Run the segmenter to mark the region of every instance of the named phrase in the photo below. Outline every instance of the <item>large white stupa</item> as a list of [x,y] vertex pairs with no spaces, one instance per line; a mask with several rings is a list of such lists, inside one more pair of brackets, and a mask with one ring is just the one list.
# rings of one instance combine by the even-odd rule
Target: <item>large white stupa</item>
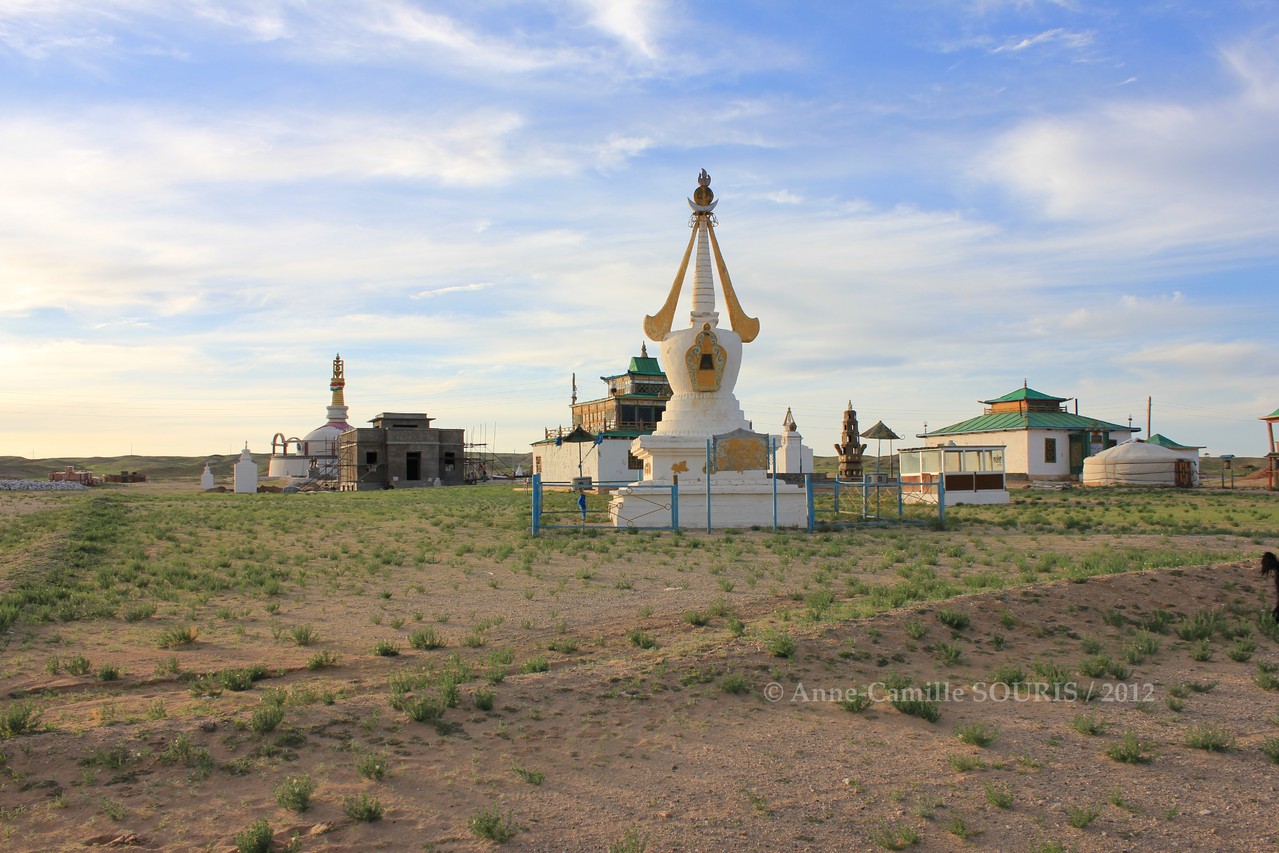
[[331,401],[326,411],[326,422],[301,438],[286,438],[282,432],[275,435],[272,442],[272,453],[268,467],[268,476],[301,479],[335,479],[338,475],[338,437],[352,426],[347,422],[348,409],[344,401],[344,363],[338,353],[333,360],[333,372],[330,384]]
[[[769,436],[753,432],[733,392],[742,363],[743,344],[752,342],[759,333],[759,321],[745,314],[734,291],[714,231],[718,223],[713,213],[717,203],[709,186],[711,177],[702,169],[693,198],[689,200],[691,236],[665,304],[657,314],[644,319],[645,334],[660,345],[660,363],[674,392],[654,433],[634,439],[630,451],[643,463],[643,479],[636,484],[665,486],[678,476],[680,526],[696,528],[707,523],[707,487],[710,482],[712,527],[741,527],[772,524],[775,494],[778,525],[803,526],[808,518],[804,488],[772,479],[766,473],[770,457]],[[609,505],[615,524],[625,527],[641,517],[646,527],[662,523],[654,514],[652,492],[622,489]],[[689,327],[671,330],[690,259],[696,250]],[[719,279],[731,328],[721,328],[716,304],[712,256]]]

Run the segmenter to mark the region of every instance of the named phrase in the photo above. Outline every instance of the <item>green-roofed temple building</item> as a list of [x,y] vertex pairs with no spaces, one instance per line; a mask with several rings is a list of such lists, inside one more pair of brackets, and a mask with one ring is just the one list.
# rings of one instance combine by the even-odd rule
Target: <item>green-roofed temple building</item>
[[986,408],[982,415],[919,435],[927,446],[1004,446],[1006,475],[1009,480],[1031,480],[1066,481],[1077,479],[1082,474],[1084,459],[1133,437],[1139,428],[1114,423],[1068,411],[1065,404],[1070,400],[1044,393],[1024,386],[1000,397],[980,401]]
[[[648,355],[646,344],[642,344],[640,354],[631,358],[625,373],[599,377],[607,386],[606,396],[582,402],[577,401],[575,380],[571,405],[571,425],[546,428],[544,439],[533,444],[533,473],[542,474],[545,481],[564,482],[578,476],[589,476],[598,482],[628,482],[638,479],[643,466],[630,451],[631,441],[641,435],[651,434],[661,420],[672,393],[671,386],[657,359]],[[593,441],[598,435],[603,439],[597,443]]]

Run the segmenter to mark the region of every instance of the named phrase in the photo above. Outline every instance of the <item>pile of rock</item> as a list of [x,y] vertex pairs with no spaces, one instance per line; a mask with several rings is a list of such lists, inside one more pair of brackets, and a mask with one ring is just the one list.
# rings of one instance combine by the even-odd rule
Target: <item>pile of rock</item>
[[84,484],[73,482],[26,480],[0,479],[0,490],[19,491],[81,491],[88,489]]

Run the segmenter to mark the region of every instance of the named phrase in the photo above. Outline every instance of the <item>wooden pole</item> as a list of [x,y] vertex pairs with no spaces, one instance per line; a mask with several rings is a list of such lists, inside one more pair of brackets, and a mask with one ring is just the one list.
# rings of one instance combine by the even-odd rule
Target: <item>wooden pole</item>
[[1151,429],[1152,398],[1148,395],[1147,408],[1147,441],[1149,440],[1152,434]]

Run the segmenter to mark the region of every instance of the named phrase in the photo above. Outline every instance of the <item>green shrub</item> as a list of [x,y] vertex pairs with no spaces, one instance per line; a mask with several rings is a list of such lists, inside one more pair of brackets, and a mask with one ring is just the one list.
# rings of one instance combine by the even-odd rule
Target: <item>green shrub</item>
[[746,678],[739,673],[729,672],[722,676],[719,680],[719,687],[724,692],[734,694],[741,694],[749,692],[750,687]]
[[87,674],[92,667],[88,659],[82,655],[77,655],[64,662],[64,666],[67,672],[72,675],[81,676]]
[[1191,727],[1186,736],[1186,745],[1192,748],[1213,752],[1231,750],[1235,744],[1235,738],[1233,734],[1210,723],[1200,723]]
[[374,822],[380,820],[384,814],[384,807],[377,798],[372,798],[365,794],[345,798],[343,806],[344,814],[354,822]]
[[986,799],[990,804],[1002,809],[1008,809],[1012,807],[1013,801],[1013,795],[1010,789],[1004,785],[997,785],[988,783],[985,785]]
[[339,656],[331,651],[325,650],[317,653],[308,660],[306,665],[308,670],[314,671],[326,668],[338,666]]
[[438,635],[432,627],[427,626],[413,631],[409,636],[409,641],[412,648],[420,650],[430,650],[443,647],[447,644],[444,638]]
[[778,630],[774,630],[767,633],[763,639],[765,649],[774,657],[793,658],[796,651],[796,644],[794,638],[786,632]]
[[948,627],[956,631],[965,629],[969,626],[970,622],[969,616],[961,611],[951,608],[941,608],[936,614],[939,621]]
[[154,603],[148,602],[129,606],[124,610],[122,615],[126,622],[133,623],[139,622],[149,618],[158,610]]
[[295,644],[303,647],[311,645],[318,641],[318,634],[311,625],[299,625],[292,628],[290,632]]
[[162,631],[158,642],[159,648],[178,648],[192,645],[196,643],[198,635],[197,629],[193,626],[173,626]]
[[526,674],[547,672],[549,669],[549,662],[545,656],[538,656],[526,661],[525,661],[520,670]]
[[639,629],[632,629],[627,635],[628,640],[634,645],[642,649],[651,649],[655,648],[657,644],[654,638]]
[[1133,731],[1127,730],[1119,742],[1112,744],[1105,750],[1105,754],[1114,760],[1126,763],[1147,763],[1154,759],[1153,752],[1154,746],[1151,742],[1140,739]]
[[1070,826],[1080,829],[1084,828],[1100,815],[1101,811],[1099,807],[1090,805],[1084,807],[1068,806],[1068,822]]
[[700,611],[687,611],[684,615],[684,620],[693,627],[702,627],[709,624],[710,618],[707,614]]
[[958,725],[955,730],[957,738],[964,743],[983,747],[988,745],[994,741],[998,734],[998,728],[991,724],[984,722],[975,722]]
[[900,696],[891,700],[891,705],[900,712],[908,715],[920,717],[930,722],[936,722],[940,716],[939,703],[920,698],[906,698]]
[[0,709],[0,738],[6,739],[22,735],[30,734],[40,731],[40,719],[42,712],[32,700],[22,700],[8,703]]
[[492,709],[495,699],[495,695],[493,691],[482,688],[477,688],[473,695],[473,701],[476,708],[482,711],[488,711]]
[[873,825],[869,831],[871,839],[877,846],[889,850],[901,850],[917,844],[919,840],[919,832],[913,827],[903,824],[891,824],[881,821]]
[[1268,758],[1271,763],[1279,764],[1279,737],[1272,737],[1264,740],[1260,743],[1259,747],[1263,754]]
[[385,777],[388,767],[388,760],[386,755],[382,753],[369,753],[360,758],[356,765],[357,772],[362,777],[374,781],[380,781]]
[[1005,664],[996,668],[988,677],[988,682],[995,684],[1005,684],[1009,686],[1015,686],[1024,683],[1026,679],[1025,673],[1019,665],[1009,664]]
[[473,815],[468,819],[468,826],[473,834],[481,838],[501,844],[510,840],[519,832],[519,827],[514,821],[510,814],[503,815],[496,804]]
[[310,807],[312,797],[318,786],[309,774],[286,777],[274,789],[274,795],[277,802],[281,807],[300,813],[307,811]]
[[1109,724],[1097,716],[1091,715],[1077,715],[1073,720],[1072,725],[1075,730],[1083,734],[1094,736],[1100,735],[1106,731]]
[[274,730],[283,720],[285,716],[284,709],[277,704],[263,704],[254,710],[250,722],[250,729],[257,734],[265,734]]
[[398,644],[390,640],[381,640],[373,647],[373,654],[377,656],[391,657],[399,655],[400,651]]
[[102,681],[114,681],[120,679],[123,673],[119,666],[112,664],[105,664],[98,670],[97,677]]
[[259,819],[246,829],[236,834],[233,838],[237,853],[270,853],[272,847],[273,833],[266,819]]

